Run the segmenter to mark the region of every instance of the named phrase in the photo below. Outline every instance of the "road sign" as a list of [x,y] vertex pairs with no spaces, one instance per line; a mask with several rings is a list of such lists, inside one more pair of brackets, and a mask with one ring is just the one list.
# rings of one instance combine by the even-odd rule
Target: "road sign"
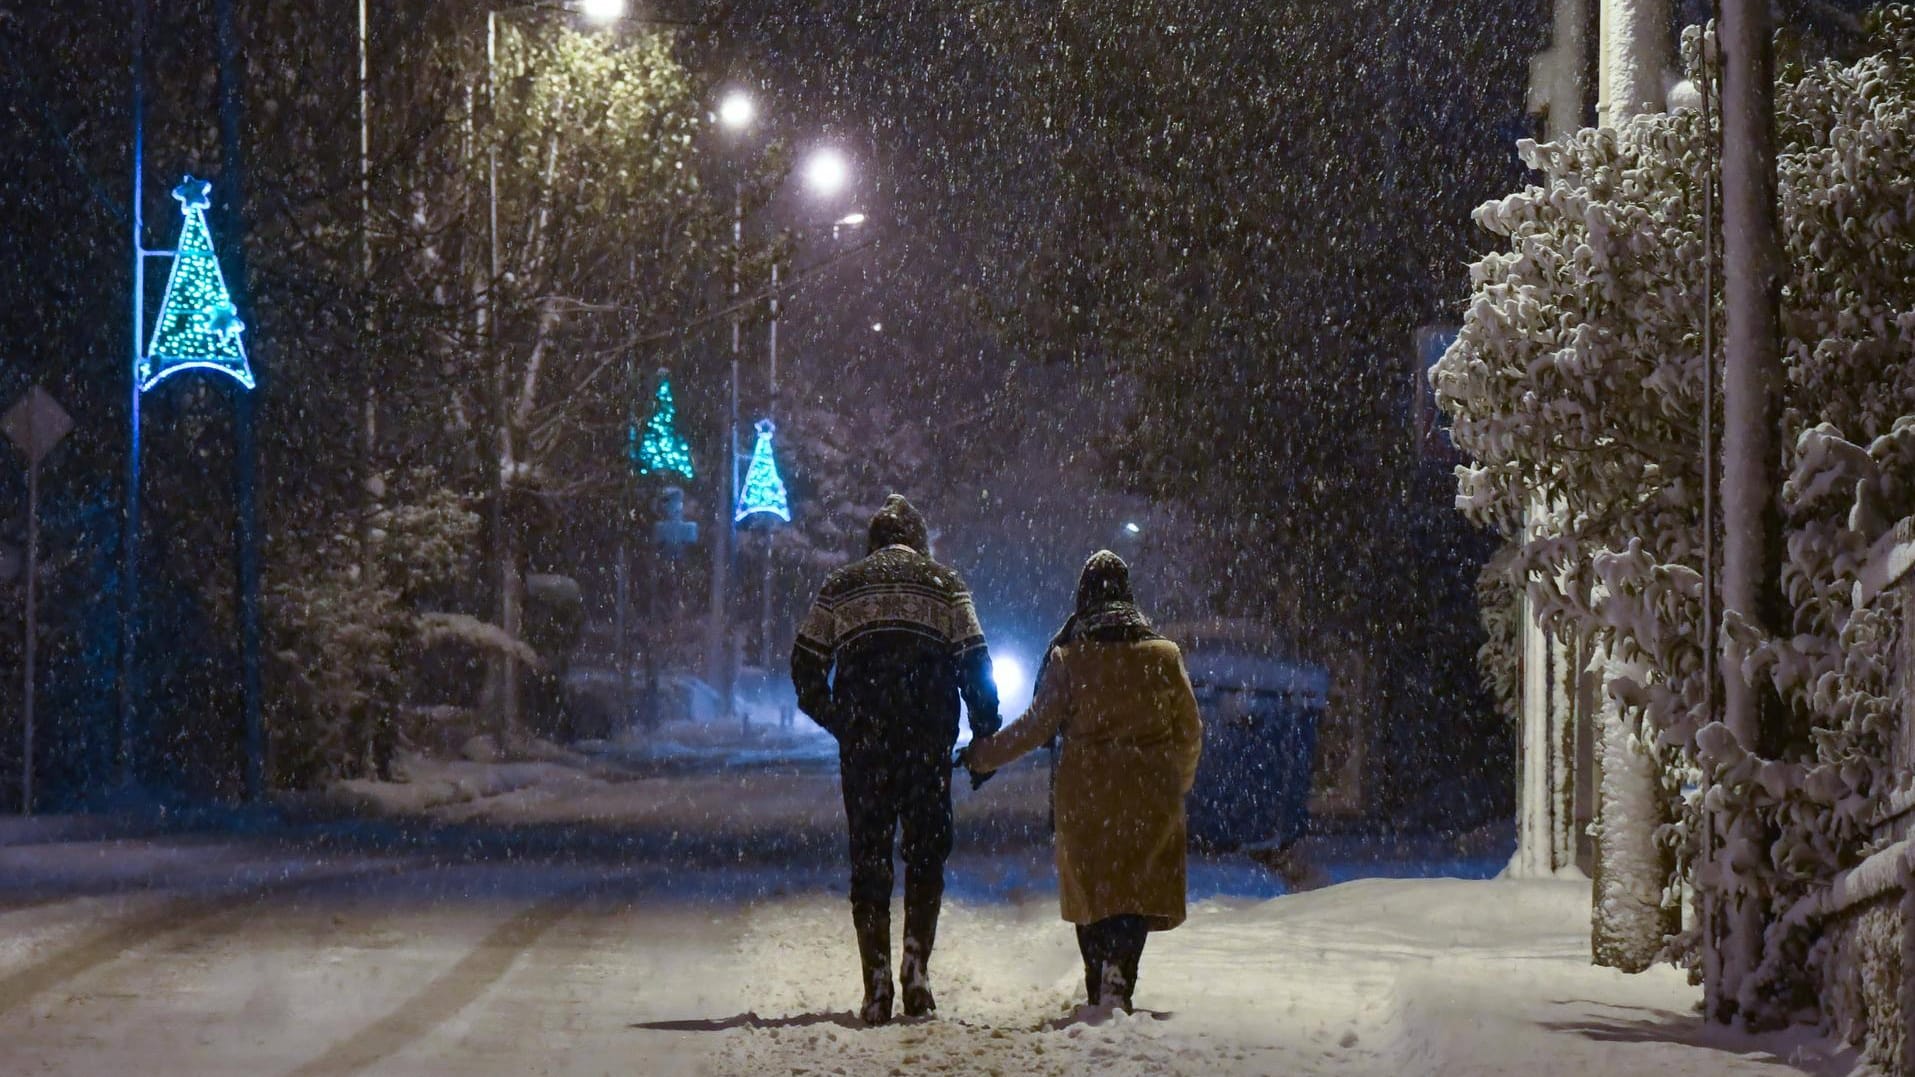
[[73,429],[72,419],[49,393],[35,385],[0,418],[0,429],[28,458],[30,464],[36,465]]
[[28,457],[28,539],[25,563],[25,629],[23,653],[23,709],[22,814],[32,814],[33,802],[35,709],[35,674],[37,641],[36,578],[37,574],[39,477],[41,460],[72,430],[72,419],[47,392],[35,385],[0,418],[0,428]]

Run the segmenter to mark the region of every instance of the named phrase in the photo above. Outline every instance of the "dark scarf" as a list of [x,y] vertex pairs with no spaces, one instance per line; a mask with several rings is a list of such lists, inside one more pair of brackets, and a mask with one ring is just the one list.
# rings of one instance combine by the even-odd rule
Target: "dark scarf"
[[[1080,575],[1075,610],[1055,634],[1047,647],[1035,681],[1035,691],[1041,691],[1043,681],[1058,647],[1084,641],[1103,643],[1133,642],[1160,638],[1134,599],[1128,566],[1119,556],[1107,550],[1100,550],[1089,559]],[[1045,745],[1050,752],[1049,781],[1052,801],[1050,822],[1054,830],[1055,810],[1054,801],[1060,732]]]

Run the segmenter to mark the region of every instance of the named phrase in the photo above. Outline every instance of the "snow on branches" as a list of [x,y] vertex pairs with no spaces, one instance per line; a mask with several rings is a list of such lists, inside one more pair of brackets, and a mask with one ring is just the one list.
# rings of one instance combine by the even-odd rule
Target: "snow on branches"
[[[1511,541],[1514,569],[1547,627],[1589,634],[1612,654],[1603,667],[1604,695],[1663,756],[1676,824],[1665,832],[1692,864],[1701,805],[1679,799],[1679,774],[1710,760],[1703,709],[1702,454],[1705,313],[1721,301],[1706,290],[1705,190],[1715,169],[1714,136],[1700,111],[1684,109],[1576,134],[1554,144],[1521,143],[1522,159],[1539,174],[1535,185],[1479,207],[1475,219],[1499,244],[1472,266],[1472,292],[1459,340],[1431,373],[1439,404],[1452,416],[1454,441],[1472,460],[1458,469],[1458,508]],[[1761,640],[1744,675],[1771,677],[1808,734],[1798,758],[1747,761],[1745,791],[1779,836],[1747,884],[1781,902],[1802,883],[1853,863],[1868,851],[1866,828],[1884,788],[1896,613],[1855,607],[1855,580],[1871,543],[1915,504],[1915,167],[1915,5],[1881,9],[1872,54],[1787,70],[1777,91],[1782,231],[1790,271],[1783,290],[1786,458],[1774,463],[1789,547],[1783,581],[1793,617],[1789,638]],[[1700,32],[1684,42],[1692,72],[1699,68]]]

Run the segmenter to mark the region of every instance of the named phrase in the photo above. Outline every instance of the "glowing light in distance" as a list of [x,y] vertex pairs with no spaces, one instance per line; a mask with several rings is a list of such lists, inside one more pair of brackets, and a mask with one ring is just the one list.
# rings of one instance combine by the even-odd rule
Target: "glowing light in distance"
[[813,152],[805,167],[805,181],[814,193],[826,196],[836,194],[849,184],[851,173],[850,163],[842,153],[834,149],[828,148]]
[[1141,534],[1141,528],[1136,522],[1127,522],[1124,526],[1124,531],[1128,534],[1134,536]]
[[867,220],[866,215],[861,212],[854,212],[844,216],[834,223],[840,226],[853,227],[861,225]]
[[614,22],[624,17],[627,7],[625,0],[579,0],[578,11],[587,20],[602,24]]
[[717,113],[719,122],[728,129],[739,130],[749,126],[755,120],[756,110],[755,103],[749,94],[742,90],[733,90],[725,95],[719,105]]
[[1008,699],[1018,697],[1027,687],[1027,675],[1021,663],[1010,655],[998,654],[992,658],[992,676],[997,687],[1000,698]]

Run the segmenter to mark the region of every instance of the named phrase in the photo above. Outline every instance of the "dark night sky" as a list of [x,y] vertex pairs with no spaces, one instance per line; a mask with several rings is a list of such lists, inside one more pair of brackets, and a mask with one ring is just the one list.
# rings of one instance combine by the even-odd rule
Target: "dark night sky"
[[[741,47],[712,65],[730,79],[765,86],[779,134],[802,146],[822,132],[867,160],[858,207],[872,214],[879,248],[791,304],[788,334],[793,375],[835,367],[874,320],[902,345],[897,363],[869,364],[838,385],[909,402],[929,424],[983,408],[991,421],[952,439],[954,486],[973,485],[1006,494],[981,517],[961,487],[931,511],[959,515],[946,551],[970,572],[984,602],[1029,638],[1046,631],[1065,609],[1076,569],[1090,549],[1117,542],[1122,521],[1149,506],[1109,489],[1092,448],[1124,414],[1106,372],[1047,367],[976,332],[975,315],[954,293],[975,271],[977,249],[1013,250],[1049,224],[1043,145],[1021,123],[995,60],[957,3],[761,3],[746,0],[733,16],[751,29]],[[1521,109],[1528,54],[1541,44],[1539,3],[1531,17],[1504,17],[1474,27],[1425,5],[1401,5],[1396,29],[1371,48],[1385,65],[1373,77],[1402,80],[1399,116],[1346,117],[1349,145],[1397,139],[1403,174],[1374,177],[1430,196],[1428,222],[1409,226],[1431,269],[1404,302],[1435,314],[1462,295],[1469,209],[1517,180],[1511,143],[1525,129]],[[1324,377],[1310,392],[1337,392],[1342,364],[1381,367],[1391,391],[1409,392],[1397,355],[1324,355]],[[1315,233],[1323,243],[1369,242],[1381,259],[1397,237],[1373,234],[1331,205]],[[1299,64],[1278,76],[1307,81],[1333,101],[1354,73]],[[1204,523],[1163,505],[1160,530],[1174,543],[1198,541]],[[1351,34],[1349,17],[1334,5],[1317,5],[1323,35]],[[1455,185],[1434,186],[1448,159],[1461,163]],[[1271,160],[1272,171],[1311,172],[1308,162]],[[1219,444],[1219,454],[1259,453],[1259,445]],[[1258,99],[1244,98],[1245,122],[1260,123]],[[1268,174],[1239,177],[1246,185],[1279,181]],[[816,213],[793,198],[791,213]]]

